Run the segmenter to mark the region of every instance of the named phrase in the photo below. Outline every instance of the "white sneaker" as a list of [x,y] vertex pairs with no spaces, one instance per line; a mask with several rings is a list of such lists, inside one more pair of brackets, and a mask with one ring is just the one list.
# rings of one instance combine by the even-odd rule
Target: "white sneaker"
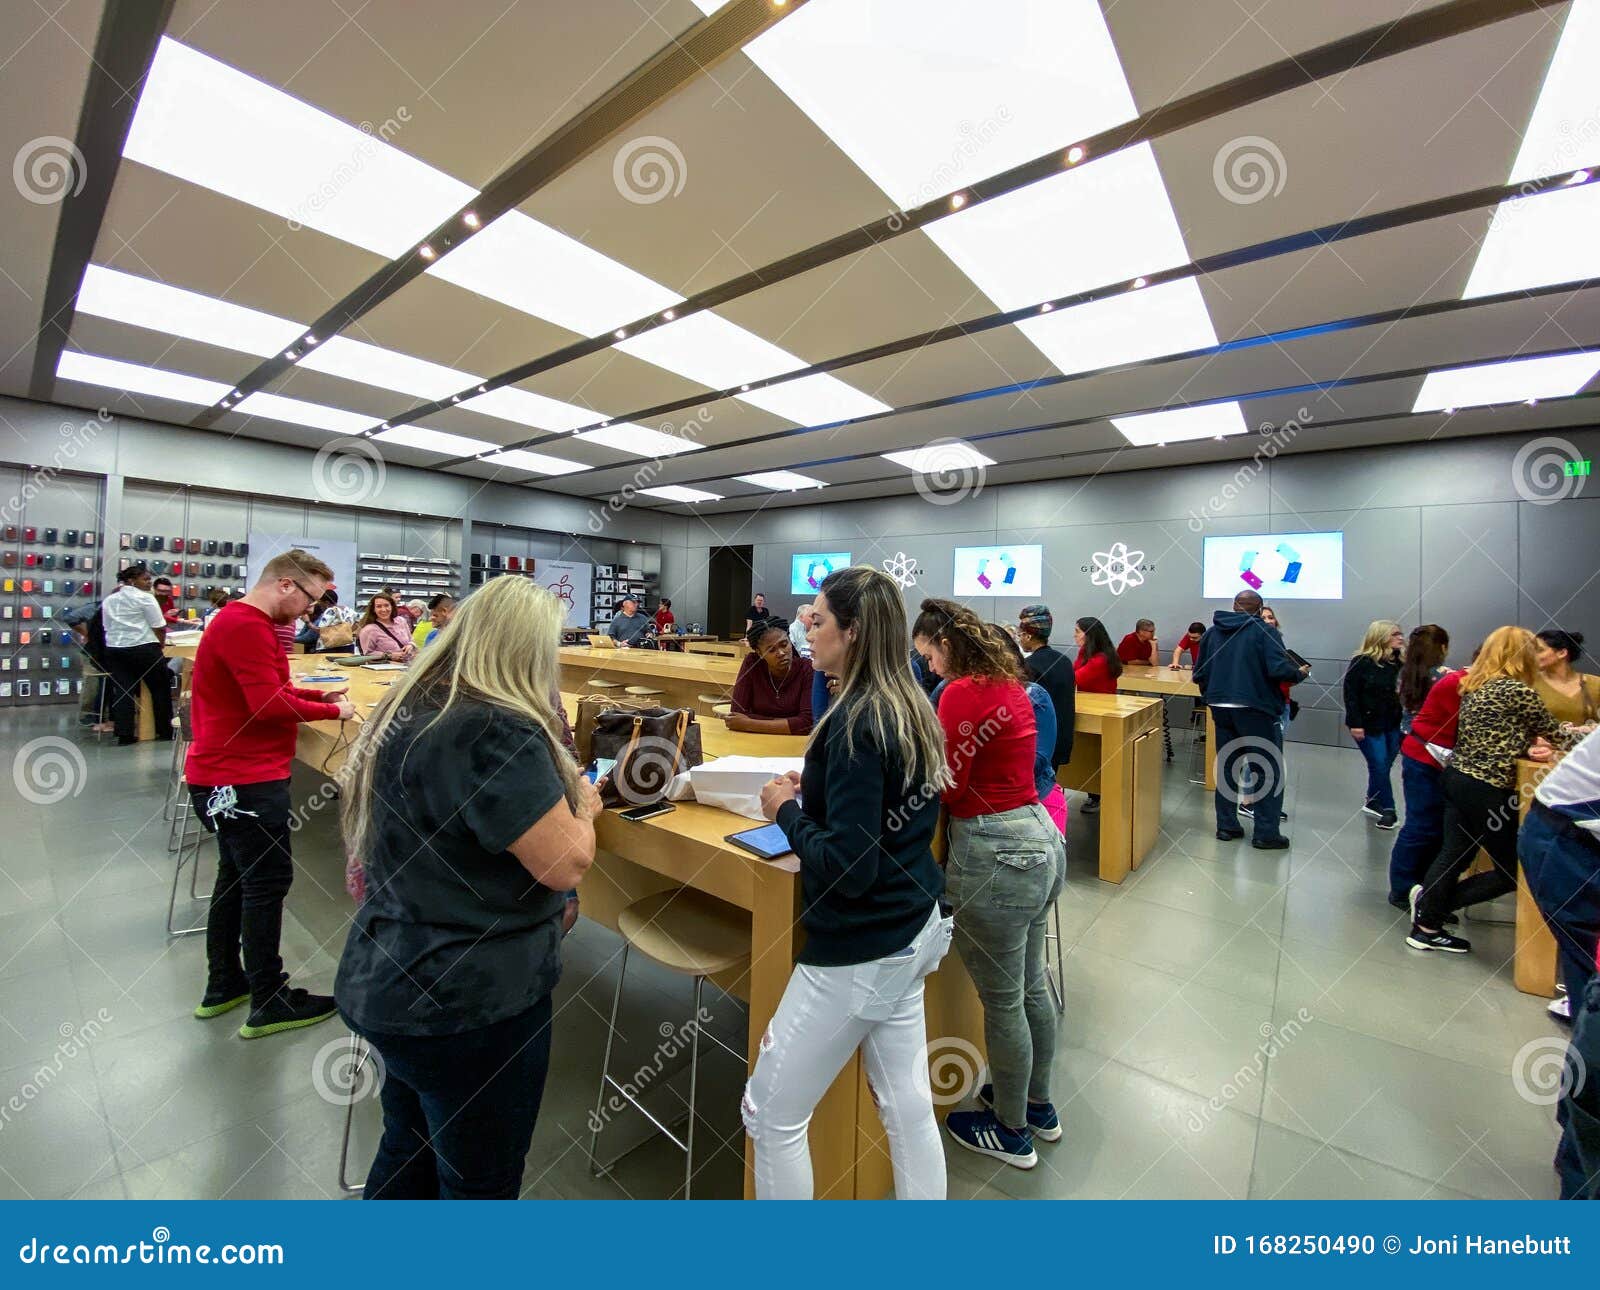
[[1551,1001],[1547,1008],[1547,1012],[1553,1017],[1570,1022],[1571,1018],[1571,1000],[1569,995],[1563,994]]

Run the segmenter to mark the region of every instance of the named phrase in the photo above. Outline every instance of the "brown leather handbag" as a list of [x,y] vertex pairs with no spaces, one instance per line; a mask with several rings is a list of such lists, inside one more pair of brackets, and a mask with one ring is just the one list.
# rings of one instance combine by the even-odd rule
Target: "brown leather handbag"
[[602,790],[602,801],[609,807],[647,805],[661,800],[674,776],[704,761],[700,731],[693,710],[686,709],[649,708],[640,710],[612,709],[597,713],[590,737],[590,756],[616,760]]

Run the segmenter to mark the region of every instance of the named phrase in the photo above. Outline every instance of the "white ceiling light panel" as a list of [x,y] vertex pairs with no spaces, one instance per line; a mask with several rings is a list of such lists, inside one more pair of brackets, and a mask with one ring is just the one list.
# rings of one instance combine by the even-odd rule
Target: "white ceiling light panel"
[[723,500],[720,495],[684,486],[671,485],[639,489],[639,493],[671,501],[684,502],[697,502]]
[[76,300],[76,311],[265,358],[283,350],[304,336],[304,328],[297,322],[107,267],[91,265],[86,268]]
[[1237,402],[1225,402],[1112,418],[1113,424],[1131,444],[1138,446],[1162,445],[1168,443],[1247,434],[1247,426]]
[[374,418],[311,402],[263,391],[251,394],[239,402],[233,410],[243,414],[330,431],[337,434],[358,435],[371,428]]
[[622,423],[574,435],[576,441],[596,443],[609,448],[639,456],[656,458],[679,454],[698,446],[690,440],[631,423]]
[[416,425],[404,425],[380,432],[372,437],[377,441],[386,442],[452,457],[465,457],[492,450],[498,446],[492,443]]
[[482,459],[485,463],[514,468],[545,475],[559,475],[573,473],[587,468],[579,464],[522,449],[516,449],[499,453]]
[[476,195],[476,190],[393,146],[377,133],[368,133],[171,38],[161,39],[124,147],[125,157],[392,259],[399,257]]
[[735,476],[738,481],[775,491],[796,491],[825,488],[825,482],[800,473],[783,470]]
[[955,472],[993,466],[995,462],[963,441],[955,440],[944,440],[913,449],[881,454],[884,459],[905,467],[919,474],[941,476]]
[[1418,413],[1466,407],[1513,403],[1530,399],[1566,397],[1579,393],[1600,371],[1600,350],[1576,354],[1530,358],[1441,370],[1427,374],[1412,411]]
[[58,379],[105,387],[134,394],[144,394],[202,406],[213,404],[230,392],[231,386],[182,374],[65,349],[60,357],[56,374]]

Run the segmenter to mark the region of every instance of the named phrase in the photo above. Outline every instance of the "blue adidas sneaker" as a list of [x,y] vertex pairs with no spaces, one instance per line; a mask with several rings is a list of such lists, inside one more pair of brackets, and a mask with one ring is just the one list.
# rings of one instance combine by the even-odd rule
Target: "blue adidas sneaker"
[[973,1152],[995,1158],[1020,1169],[1032,1169],[1039,1160],[1033,1146],[1031,1132],[1014,1130],[1001,1123],[991,1110],[976,1111],[956,1111],[947,1116],[946,1128],[951,1137],[960,1145]]
[[[1053,1103],[1040,1104],[1029,1101],[1026,1105],[1028,1127],[1034,1136],[1046,1142],[1057,1142],[1062,1137],[1062,1129]],[[977,1093],[978,1100],[984,1107],[993,1110],[993,1084],[984,1084]]]

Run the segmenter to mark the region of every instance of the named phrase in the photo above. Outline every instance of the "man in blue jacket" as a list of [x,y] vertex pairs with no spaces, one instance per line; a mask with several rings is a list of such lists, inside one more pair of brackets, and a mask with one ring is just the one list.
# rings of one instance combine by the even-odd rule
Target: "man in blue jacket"
[[1261,621],[1262,598],[1252,590],[1242,591],[1235,597],[1232,610],[1215,612],[1212,626],[1202,636],[1193,676],[1215,724],[1218,762],[1215,793],[1216,837],[1226,842],[1244,837],[1237,808],[1245,791],[1254,801],[1253,847],[1266,850],[1287,849],[1290,840],[1280,832],[1284,784],[1283,758],[1275,737],[1275,725],[1283,706],[1281,683],[1297,684],[1309,669],[1296,664],[1287,654],[1279,632]]

